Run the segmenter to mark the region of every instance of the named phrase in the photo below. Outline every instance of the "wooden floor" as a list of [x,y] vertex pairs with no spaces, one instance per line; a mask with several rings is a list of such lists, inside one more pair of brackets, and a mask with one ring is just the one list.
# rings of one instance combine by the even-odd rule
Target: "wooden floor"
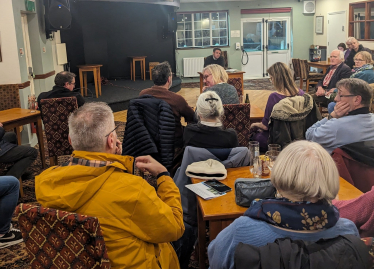
[[[263,110],[265,110],[266,105],[269,95],[273,92],[269,90],[246,90],[245,89],[244,94],[248,94],[251,104],[255,104],[256,105]],[[187,102],[191,107],[195,107],[196,105],[197,98],[199,95],[199,88],[183,88],[176,94],[179,94],[185,98]],[[125,111],[114,112],[114,117],[115,121],[121,121],[126,122],[127,116],[127,110],[123,110]]]

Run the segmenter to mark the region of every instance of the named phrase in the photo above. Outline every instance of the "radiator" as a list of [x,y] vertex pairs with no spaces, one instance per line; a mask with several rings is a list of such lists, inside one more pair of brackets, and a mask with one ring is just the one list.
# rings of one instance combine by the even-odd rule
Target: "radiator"
[[196,57],[192,58],[183,58],[183,76],[186,77],[199,77],[198,71],[199,72],[201,72],[204,66],[204,57]]

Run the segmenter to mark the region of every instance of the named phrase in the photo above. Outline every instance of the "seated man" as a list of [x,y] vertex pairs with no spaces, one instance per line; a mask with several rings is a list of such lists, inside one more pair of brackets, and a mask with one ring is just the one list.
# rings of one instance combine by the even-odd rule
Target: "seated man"
[[222,53],[221,49],[216,47],[216,48],[213,49],[213,55],[207,56],[204,61],[204,67],[205,67],[212,64],[217,64],[223,67],[223,68],[225,67],[225,63],[224,59],[221,55]]
[[75,82],[75,74],[67,71],[62,71],[55,76],[55,81],[54,79],[55,85],[51,91],[40,93],[37,99],[39,109],[40,107],[40,100],[44,99],[57,98],[67,97],[71,97],[76,96],[77,100],[78,107],[82,106],[85,102],[84,98],[82,96],[79,92],[75,91],[74,92]]
[[306,132],[306,139],[312,141],[316,142],[323,146],[330,154],[335,149],[347,144],[363,141],[374,140],[374,114],[369,112],[369,108],[373,92],[368,83],[360,79],[352,78],[344,79],[337,83],[338,92],[335,98],[337,103],[333,111],[328,118],[325,118],[311,126]]
[[[95,102],[86,104],[71,114],[69,118],[69,139],[74,151],[69,161],[65,165],[49,168],[35,178],[35,191],[38,202],[43,206],[96,217],[99,219],[112,268],[180,268],[175,251],[169,242],[174,241],[181,237],[184,231],[183,217],[180,194],[178,189],[164,167],[149,156],[134,158],[130,156],[122,156],[122,146],[117,137],[113,114],[109,106],[101,102]],[[147,171],[156,177],[158,186],[157,193],[143,178],[133,175],[134,163],[141,171]]]
[[18,229],[14,229],[11,224],[11,220],[15,209],[17,205],[19,194],[19,181],[17,178],[10,176],[2,176],[0,179],[0,249],[14,245],[22,242],[23,241],[21,233]]
[[15,177],[18,179],[22,176],[27,169],[36,159],[38,155],[38,152],[36,148],[21,145],[17,146],[17,141],[16,134],[12,132],[5,132],[2,124],[0,121],[0,163],[14,163],[14,165],[7,171],[6,175]]
[[181,123],[181,117],[183,117],[187,123],[194,122],[194,118],[195,114],[193,110],[187,103],[185,99],[180,95],[173,92],[169,91],[169,89],[172,85],[172,75],[171,68],[168,62],[163,62],[153,68],[152,75],[153,81],[155,85],[150,88],[144,90],[140,92],[139,96],[147,95],[151,95],[156,98],[161,99],[168,103],[173,111],[175,119],[175,148],[183,148],[183,129]]
[[318,82],[317,87],[317,92],[312,95],[317,104],[322,104],[325,108],[331,102],[333,102],[335,95],[334,91],[336,88],[336,83],[342,79],[351,77],[352,70],[347,65],[343,63],[344,61],[344,53],[341,51],[336,49],[331,52],[330,57],[330,65],[322,79]]

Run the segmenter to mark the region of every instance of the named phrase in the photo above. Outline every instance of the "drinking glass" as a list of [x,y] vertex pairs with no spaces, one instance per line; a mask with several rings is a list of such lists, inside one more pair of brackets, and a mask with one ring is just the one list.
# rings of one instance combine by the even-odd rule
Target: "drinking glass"
[[281,146],[278,144],[269,144],[268,147],[268,151],[274,150],[279,151],[281,151]]
[[252,159],[251,165],[253,165],[253,161],[255,157],[257,151],[258,157],[259,155],[259,142],[257,141],[250,141],[249,144],[249,148],[248,146],[251,156],[251,161]]
[[272,169],[276,160],[277,156],[278,158],[279,152],[278,150],[270,150],[265,153],[265,162],[271,172],[272,170]]

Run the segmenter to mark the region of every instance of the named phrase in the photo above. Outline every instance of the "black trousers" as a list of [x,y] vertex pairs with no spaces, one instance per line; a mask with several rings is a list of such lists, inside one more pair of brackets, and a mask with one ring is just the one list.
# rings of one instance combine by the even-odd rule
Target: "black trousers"
[[[10,163],[14,162],[15,163],[8,171],[6,175],[10,175],[19,178],[36,159],[38,155],[38,151],[35,148],[21,145],[13,148],[1,156],[0,157],[0,163]],[[3,135],[3,140],[10,143],[17,144],[16,133],[8,132]]]

